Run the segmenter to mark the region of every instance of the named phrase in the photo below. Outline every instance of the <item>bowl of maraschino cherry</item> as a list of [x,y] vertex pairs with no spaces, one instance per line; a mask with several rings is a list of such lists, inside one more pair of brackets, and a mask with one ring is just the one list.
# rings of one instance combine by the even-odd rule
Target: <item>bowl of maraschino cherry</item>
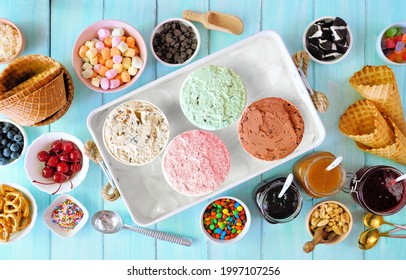
[[70,191],[79,186],[86,176],[89,165],[89,159],[84,154],[84,144],[77,138],[70,134],[62,132],[50,132],[40,136],[33,141],[27,150],[25,161],[25,167],[26,173],[32,184],[40,190],[53,195],[57,193],[62,194]]

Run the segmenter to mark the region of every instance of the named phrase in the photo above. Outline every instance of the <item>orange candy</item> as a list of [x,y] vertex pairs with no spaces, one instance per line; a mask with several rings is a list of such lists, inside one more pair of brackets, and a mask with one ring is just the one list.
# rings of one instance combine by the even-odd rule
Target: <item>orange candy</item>
[[113,47],[112,46],[112,38],[108,37],[104,39],[104,45],[109,48]]
[[125,41],[129,48],[135,48],[135,38],[133,37],[127,37],[126,40],[127,41]]

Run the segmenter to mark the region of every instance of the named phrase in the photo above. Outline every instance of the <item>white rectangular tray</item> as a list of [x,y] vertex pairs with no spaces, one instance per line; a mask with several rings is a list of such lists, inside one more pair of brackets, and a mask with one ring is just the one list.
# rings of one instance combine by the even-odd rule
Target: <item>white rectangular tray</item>
[[[91,134],[98,147],[111,175],[121,194],[125,204],[134,222],[140,225],[147,226],[158,222],[222,192],[234,187],[251,178],[269,170],[302,154],[320,145],[325,137],[325,130],[302,79],[299,74],[280,36],[272,31],[264,31],[208,56],[131,92],[91,112],[88,117],[87,124]],[[170,129],[170,140],[180,133],[192,129],[197,129],[184,117],[179,104],[179,93],[182,83],[190,72],[205,65],[218,65],[230,67],[241,76],[247,91],[247,106],[256,100],[266,97],[281,97],[295,104],[300,111],[304,119],[305,127],[303,140],[294,152],[284,159],[270,162],[253,158],[241,147],[238,137],[238,121],[226,128],[213,132],[224,141],[228,148],[231,156],[231,166],[229,174],[220,188],[214,192],[200,197],[189,197],[176,192],[165,181],[161,168],[162,155],[152,163],[138,167],[128,167],[118,162],[110,156],[104,146],[102,138],[102,130],[104,121],[110,111],[119,104],[125,101],[135,99],[149,101],[158,106],[166,115],[169,121]]]

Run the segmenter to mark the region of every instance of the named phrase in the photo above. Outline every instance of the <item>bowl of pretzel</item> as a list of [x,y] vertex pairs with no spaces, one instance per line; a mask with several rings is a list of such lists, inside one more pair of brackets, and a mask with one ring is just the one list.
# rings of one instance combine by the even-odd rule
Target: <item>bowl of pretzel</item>
[[37,216],[37,205],[35,199],[29,191],[23,187],[13,183],[0,183],[0,244],[5,244],[14,242],[20,240],[28,234],[34,226]]

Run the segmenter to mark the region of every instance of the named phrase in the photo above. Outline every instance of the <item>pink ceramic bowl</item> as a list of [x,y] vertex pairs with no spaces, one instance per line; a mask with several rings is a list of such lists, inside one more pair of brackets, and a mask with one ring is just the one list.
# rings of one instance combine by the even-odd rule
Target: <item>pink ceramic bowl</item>
[[[75,72],[78,77],[84,85],[91,89],[95,91],[106,93],[118,92],[127,88],[130,86],[140,77],[144,70],[147,62],[147,48],[144,40],[140,33],[133,27],[127,23],[117,20],[102,20],[92,24],[88,27],[80,34],[75,43],[73,48],[72,55],[72,61]],[[83,62],[79,54],[79,50],[82,45],[86,42],[98,37],[97,33],[99,29],[104,28],[112,30],[112,29],[122,27],[125,31],[125,36],[130,36],[134,37],[136,41],[136,45],[139,50],[139,55],[143,61],[142,67],[138,71],[132,78],[129,82],[125,83],[118,87],[113,89],[107,89],[105,90],[100,87],[96,87],[91,84],[91,79],[85,79],[82,75],[82,68]]]
[[9,25],[13,27],[17,32],[20,39],[17,46],[16,47],[16,53],[12,56],[10,57],[6,60],[0,60],[0,64],[3,64],[11,62],[14,58],[15,58],[24,50],[25,44],[25,39],[22,32],[21,31],[14,23],[6,19],[2,18],[0,18],[0,23]]

